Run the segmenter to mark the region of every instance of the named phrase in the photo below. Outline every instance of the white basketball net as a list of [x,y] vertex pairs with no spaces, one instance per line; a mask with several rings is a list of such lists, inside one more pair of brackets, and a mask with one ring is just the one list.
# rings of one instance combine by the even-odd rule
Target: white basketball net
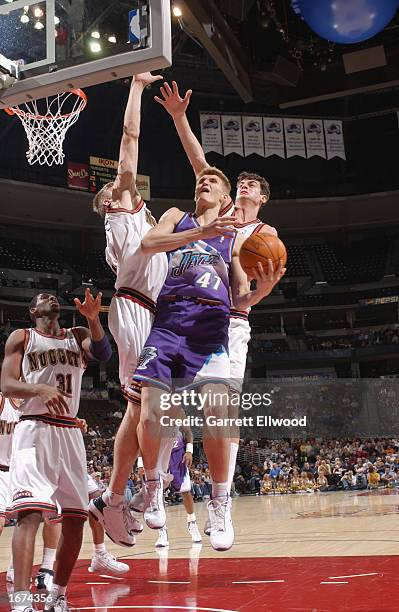
[[8,114],[16,114],[23,124],[28,140],[29,147],[26,155],[30,165],[37,163],[50,166],[63,164],[65,157],[63,150],[63,144],[67,130],[78,120],[81,111],[85,108],[88,99],[82,90],[73,90],[59,94],[54,97],[27,102],[7,110]]

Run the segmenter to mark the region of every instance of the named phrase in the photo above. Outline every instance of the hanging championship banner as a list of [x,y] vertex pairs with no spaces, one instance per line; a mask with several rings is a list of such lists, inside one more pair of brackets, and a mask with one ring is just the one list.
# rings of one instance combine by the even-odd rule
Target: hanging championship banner
[[243,142],[242,123],[241,116],[233,115],[222,115],[221,119],[222,125],[223,148],[225,156],[234,153],[244,157]]
[[200,113],[202,145],[205,154],[209,152],[216,152],[223,156],[223,151],[220,116],[215,114],[208,114]]
[[268,117],[263,117],[264,138],[265,150],[265,157],[276,155],[282,158],[285,158],[284,133],[282,118]]
[[323,125],[323,121],[321,120],[304,119],[304,126],[306,143],[307,155],[308,159],[314,156],[319,156],[326,159],[326,153],[324,133]]
[[327,159],[329,160],[336,157],[346,160],[345,145],[344,140],[343,129],[343,125],[342,121],[336,120],[324,120],[324,127],[326,143],[327,155]]
[[287,153],[287,158],[298,156],[306,159],[306,154],[304,134],[303,123],[303,119],[293,118],[284,118],[284,126],[285,138]]
[[256,154],[260,156],[264,157],[264,143],[263,130],[262,117],[250,116],[242,116],[245,158],[252,154]]

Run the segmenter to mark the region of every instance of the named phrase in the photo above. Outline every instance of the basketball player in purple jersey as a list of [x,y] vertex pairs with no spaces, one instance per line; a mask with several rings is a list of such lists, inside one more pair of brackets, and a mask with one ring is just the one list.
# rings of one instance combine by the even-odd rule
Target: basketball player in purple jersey
[[[162,392],[173,390],[177,379],[182,380],[179,389],[200,388],[228,396],[226,387],[230,374],[230,365],[228,355],[228,331],[230,307],[230,289],[235,308],[247,309],[268,295],[284,273],[282,265],[275,274],[270,260],[267,274],[260,263],[252,273],[258,284],[256,290],[250,292],[247,277],[239,264],[239,250],[242,243],[232,226],[234,218],[230,219],[230,227],[218,215],[229,200],[230,182],[220,170],[209,167],[198,176],[195,194],[196,214],[187,214],[175,208],[165,214],[156,228],[152,229],[142,241],[143,253],[169,252],[169,265],[167,277],[160,294],[153,328],[143,350],[133,381],[142,381],[141,418],[138,431],[148,486],[159,490],[155,501],[153,493],[144,518],[149,526],[160,528],[165,524],[162,491],[156,462],[160,429],[160,401]],[[227,550],[233,545],[234,535],[230,513],[230,499],[227,488],[230,439],[221,435],[220,427],[214,425],[212,435],[204,436],[204,445],[213,481],[213,498],[208,506],[211,529],[211,544],[217,550]],[[227,417],[227,406],[222,405],[217,408],[218,415]],[[213,406],[205,405],[204,418],[212,416]]]
[[69,612],[65,596],[67,584],[81,548],[84,522],[87,517],[87,486],[86,455],[82,434],[78,426],[76,417],[79,405],[81,382],[87,359],[108,361],[113,353],[99,319],[101,293],[95,299],[87,289],[84,304],[75,298],[76,307],[87,320],[89,329],[82,327],[61,330],[59,323],[60,305],[56,296],[45,293],[38,294],[30,304],[29,313],[36,326],[31,329],[18,329],[11,334],[6,342],[5,353],[1,374],[2,395],[22,399],[19,409],[21,416],[15,428],[10,467],[10,505],[6,512],[18,518],[13,538],[14,583],[15,589],[12,598],[13,612],[34,612],[30,587],[36,533],[42,518],[62,517],[62,536],[57,552],[54,581],[44,608],[49,612]]
[[[268,182],[256,173],[242,172],[237,179],[237,191],[235,203],[231,200],[223,210],[221,214],[225,216],[234,215],[238,222],[235,227],[239,234],[246,238],[255,233],[278,235],[275,228],[261,222],[258,218],[260,209],[270,200],[270,188]],[[177,85],[174,81],[171,88],[166,82],[161,89],[162,98],[156,96],[155,100],[163,106],[173,119],[182,144],[191,164],[196,177],[208,166],[202,147],[192,130],[187,119],[186,113],[193,90],[188,90],[182,99]],[[229,353],[231,369],[231,384],[233,392],[240,393],[245,373],[247,353],[251,332],[248,316],[250,309],[245,311],[232,308],[230,315],[229,338]],[[239,442],[239,431],[232,437],[229,467],[229,482],[230,488],[233,479]]]

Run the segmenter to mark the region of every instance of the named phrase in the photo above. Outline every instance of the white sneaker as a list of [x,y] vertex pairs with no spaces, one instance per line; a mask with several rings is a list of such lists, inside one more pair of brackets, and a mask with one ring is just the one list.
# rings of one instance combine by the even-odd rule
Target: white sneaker
[[157,481],[147,481],[145,484],[145,502],[144,519],[148,527],[152,529],[161,529],[165,526],[166,520],[166,515],[164,507],[163,487],[160,479]]
[[222,551],[230,549],[232,547],[234,540],[234,531],[231,516],[231,500],[228,495],[224,501],[220,501],[216,499],[211,500],[207,505],[209,514],[209,518],[211,525],[210,541],[212,546],[215,550]]
[[[23,612],[37,612],[36,609],[37,608],[27,607],[25,608],[24,608]],[[11,612],[21,612],[21,610],[19,609],[11,609]]]
[[70,612],[70,608],[68,606],[65,596],[59,596],[54,600],[50,594],[46,602],[44,610],[46,612]]
[[101,572],[110,572],[116,574],[123,574],[129,571],[130,567],[126,564],[118,561],[112,554],[107,551],[95,554],[94,554],[91,561],[91,565],[89,566],[88,571],[92,573]]
[[129,507],[125,507],[125,513],[129,528],[129,530],[133,531],[133,533],[138,534],[142,533],[142,532],[144,528],[142,524],[139,520],[135,518],[131,511]]
[[90,501],[89,506],[89,510],[96,520],[103,526],[106,533],[113,542],[122,546],[129,547],[133,546],[136,542],[132,527],[132,515],[127,505],[123,501],[115,506],[110,506],[105,503],[102,496],[100,496]]
[[161,548],[168,547],[169,545],[168,535],[168,531],[166,527],[164,526],[163,528],[159,529],[159,536],[155,544],[156,549],[157,548]]
[[135,495],[134,494],[130,503],[130,509],[134,511],[139,513],[143,513],[145,509],[145,493],[144,488],[141,488]]
[[208,536],[210,536],[211,532],[211,525],[209,517],[208,517],[205,523],[204,528],[204,534]]
[[197,525],[196,521],[189,521],[187,527],[188,527],[188,531],[191,536],[194,543],[200,543],[202,542],[202,538]]
[[53,583],[54,571],[48,569],[40,568],[35,578],[35,585],[38,590],[45,590],[50,591]]
[[6,575],[6,582],[9,583],[13,584],[14,582],[14,569],[12,568],[8,568]]

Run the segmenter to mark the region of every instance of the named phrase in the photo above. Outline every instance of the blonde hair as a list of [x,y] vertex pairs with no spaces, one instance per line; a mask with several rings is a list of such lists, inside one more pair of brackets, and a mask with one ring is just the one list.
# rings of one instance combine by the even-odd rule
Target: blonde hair
[[231,190],[231,184],[229,180],[225,174],[219,169],[216,167],[210,166],[205,168],[198,174],[197,179],[197,183],[203,176],[208,175],[213,175],[217,176],[221,179],[226,190],[226,194],[230,196]]
[[104,204],[104,200],[105,192],[113,188],[114,182],[109,182],[103,186],[101,190],[96,194],[93,200],[93,212],[97,213],[101,218],[105,217],[106,212]]

